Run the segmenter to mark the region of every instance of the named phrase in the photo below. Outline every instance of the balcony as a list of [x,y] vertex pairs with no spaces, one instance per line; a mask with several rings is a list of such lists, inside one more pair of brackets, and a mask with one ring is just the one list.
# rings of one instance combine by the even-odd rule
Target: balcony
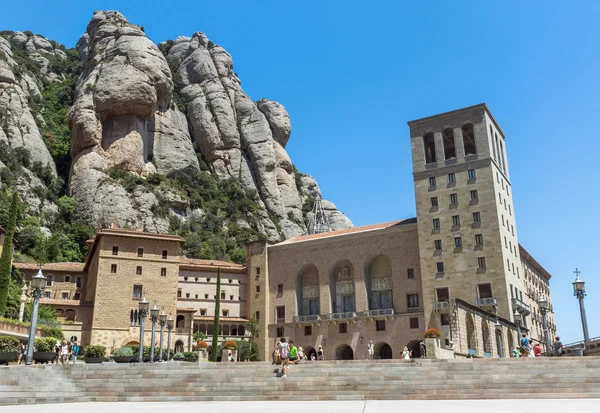
[[529,305],[516,298],[512,298],[512,304],[513,310],[514,310],[521,314],[526,316],[530,314],[531,313]]
[[439,301],[434,303],[434,309],[438,311],[448,311],[449,309],[449,302],[447,301]]
[[357,317],[357,313],[355,312],[344,312],[340,313],[330,313],[324,316],[324,319],[327,320],[349,319],[352,319]]
[[475,304],[475,306],[480,307],[487,307],[494,306],[494,308],[497,304],[497,301],[495,297],[489,297],[485,298],[480,298],[476,299]]
[[285,318],[278,318],[280,317],[276,318],[276,323],[279,324],[284,324],[285,322]]
[[394,311],[393,307],[388,309],[368,310],[363,312],[363,315],[366,317],[385,316],[388,315],[394,315]]
[[293,321],[297,323],[308,322],[320,321],[322,316],[318,315],[305,315],[303,316],[295,316],[293,317]]

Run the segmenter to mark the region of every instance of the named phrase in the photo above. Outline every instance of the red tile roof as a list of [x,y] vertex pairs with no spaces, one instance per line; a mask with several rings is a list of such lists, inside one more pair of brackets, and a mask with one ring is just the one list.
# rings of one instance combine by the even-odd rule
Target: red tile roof
[[291,238],[274,245],[285,245],[293,243],[317,239],[325,238],[358,233],[376,230],[380,230],[407,224],[416,223],[416,218],[409,218],[411,219],[400,220],[351,228],[323,233],[308,235],[304,235]]
[[[42,272],[50,271],[73,272],[83,272],[85,263],[71,262],[58,262],[56,263],[47,263],[42,266]],[[38,264],[32,263],[22,263],[14,262],[13,265],[17,268],[21,270],[32,270],[37,271],[39,267],[38,268]]]

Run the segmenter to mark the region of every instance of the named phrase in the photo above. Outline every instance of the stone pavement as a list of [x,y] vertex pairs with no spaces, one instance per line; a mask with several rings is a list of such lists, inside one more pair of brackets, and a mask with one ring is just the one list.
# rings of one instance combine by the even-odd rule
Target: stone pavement
[[146,403],[138,402],[53,404],[17,406],[2,406],[2,413],[62,413],[66,411],[92,413],[129,413],[136,408],[145,413],[164,413],[165,409],[179,413],[209,413],[241,411],[245,413],[259,413],[270,412],[293,413],[307,412],[316,413],[395,413],[405,411],[413,411],[421,413],[497,413],[529,413],[539,411],[546,413],[560,412],[597,413],[600,399],[573,399],[569,400],[559,399],[547,400],[541,399],[531,400],[525,399],[517,400],[506,399],[502,400],[457,400],[423,401],[259,401],[229,402],[192,402]]

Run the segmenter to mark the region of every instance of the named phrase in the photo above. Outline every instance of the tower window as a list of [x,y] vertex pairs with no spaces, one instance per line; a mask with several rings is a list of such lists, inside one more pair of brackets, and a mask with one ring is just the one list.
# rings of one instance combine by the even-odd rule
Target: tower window
[[142,266],[137,266],[136,269],[136,275],[142,275]]
[[472,215],[473,223],[477,223],[481,222],[480,212],[474,212]]
[[435,251],[441,251],[442,249],[442,241],[440,240],[435,240],[434,243],[434,247]]
[[490,125],[490,138],[492,142],[493,156],[494,160],[496,160],[497,159],[496,148],[494,144],[494,136],[493,132],[492,125]]
[[455,205],[458,204],[458,195],[456,194],[450,194],[450,203],[451,205]]
[[437,273],[444,273],[444,263],[442,262],[437,262],[436,265]]
[[462,248],[462,238],[460,237],[456,237],[454,238],[455,244],[455,248]]
[[112,249],[112,255],[118,255],[118,246],[113,246]]
[[499,144],[500,151],[499,155],[502,161],[502,164],[503,170],[506,174],[506,162],[504,156],[504,150],[502,141],[500,139]]
[[450,173],[449,175],[448,173],[448,183],[456,183],[456,177],[454,173]]
[[475,169],[469,169],[468,172],[468,179],[476,179],[476,173]]
[[458,215],[454,215],[456,216],[452,216],[452,223],[453,227],[458,226],[460,226],[460,216]]
[[474,130],[472,123],[468,123],[462,127],[464,148],[465,156],[474,155],[476,154],[476,148]]
[[424,136],[423,141],[424,141],[425,157],[426,163],[434,163],[437,161],[435,147],[434,135],[431,131]]
[[485,257],[478,257],[477,260],[478,264],[478,268],[482,268],[480,269],[486,268],[486,262]]
[[407,275],[408,279],[414,279],[414,269],[408,269],[407,271]]
[[444,152],[445,156],[445,160],[456,159],[456,153],[454,136],[452,128],[446,128],[443,132]]
[[436,197],[432,197],[430,200],[431,203],[431,207],[434,208],[438,207],[438,198]]
[[449,290],[446,286],[441,288],[436,288],[436,296],[437,302],[448,302],[449,300]]
[[410,318],[409,320],[410,328],[413,329],[418,329],[419,327],[419,319],[417,318]]
[[483,235],[481,234],[476,234],[475,237],[475,244],[478,245],[483,245]]
[[111,264],[111,273],[117,273],[117,264]]
[[440,223],[439,218],[434,218],[432,221],[433,230],[434,229],[440,229]]
[[144,249],[142,248],[138,248],[137,251],[137,256],[139,257],[143,257],[144,253]]
[[471,201],[475,201],[478,200],[478,192],[477,190],[474,190],[470,191],[470,197]]
[[429,180],[429,187],[435,187],[436,185],[436,178],[434,177],[430,177]]
[[167,269],[165,268],[161,268],[161,275],[162,277],[166,277],[167,273]]
[[385,320],[376,320],[376,331],[385,331]]

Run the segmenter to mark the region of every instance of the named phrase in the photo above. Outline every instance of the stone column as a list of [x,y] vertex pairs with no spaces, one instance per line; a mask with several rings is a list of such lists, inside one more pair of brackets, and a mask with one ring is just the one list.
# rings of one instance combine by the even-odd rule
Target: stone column
[[20,299],[19,322],[23,322],[25,303],[27,298],[26,291],[27,289],[27,285],[23,285],[22,289],[22,293]]

